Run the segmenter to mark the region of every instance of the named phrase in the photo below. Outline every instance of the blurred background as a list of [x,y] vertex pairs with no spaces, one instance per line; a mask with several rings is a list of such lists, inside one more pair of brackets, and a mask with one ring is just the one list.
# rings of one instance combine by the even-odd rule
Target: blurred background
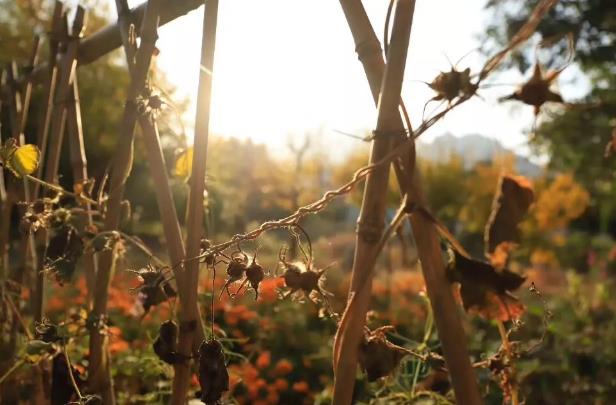
[[[474,99],[453,112],[419,139],[418,156],[430,209],[474,256],[483,256],[483,233],[500,176],[504,173],[527,176],[534,186],[536,200],[521,227],[521,241],[511,267],[529,279],[518,293],[527,309],[514,336],[524,345],[542,344],[516,364],[521,395],[530,404],[608,404],[616,395],[616,339],[614,280],[616,276],[616,183],[613,158],[603,156],[616,122],[616,3],[610,0],[563,0],[549,13],[530,42],[511,56]],[[337,2],[321,0],[233,0],[221,2],[214,77],[212,131],[208,155],[206,221],[208,239],[221,242],[266,220],[283,217],[350,179],[356,169],[367,163],[369,144],[359,139],[368,136],[376,121],[375,108],[344,17]],[[278,252],[282,245],[294,245],[288,234],[273,232],[258,240],[260,259],[271,273],[256,303],[250,293],[233,301],[225,297],[215,303],[217,327],[225,335],[231,351],[232,389],[229,401],[244,403],[328,403],[331,386],[331,339],[336,328],[333,320],[321,317],[312,302],[276,301]],[[452,1],[417,2],[403,95],[415,127],[420,123],[426,102],[434,95],[428,85],[438,73],[452,68],[479,70],[488,56],[500,48],[526,19],[536,0]],[[201,7],[161,29],[152,84],[166,102],[158,114],[161,134],[180,218],[184,218],[188,188],[185,170],[177,162],[192,142],[202,18]],[[157,360],[149,347],[160,321],[169,316],[170,306],[160,305],[139,322],[136,298],[129,288],[136,285],[134,274],[118,271],[112,292],[115,368],[122,403],[165,403],[171,369]],[[402,229],[387,245],[379,262],[370,326],[395,325],[395,343],[439,350],[409,229]],[[91,177],[101,179],[113,154],[128,78],[120,50],[78,70],[86,149]],[[336,295],[331,303],[338,312],[343,309],[354,246],[354,231],[361,198],[361,187],[303,222],[312,242],[316,266],[328,266],[326,288]],[[406,359],[395,377],[376,383],[360,382],[356,400],[368,403],[448,403],[448,382],[419,361]],[[43,0],[0,0],[0,64],[27,60],[34,32],[47,31],[51,3]],[[122,225],[125,232],[138,236],[164,258],[163,233],[141,142],[137,141],[135,162],[125,197],[131,202],[131,215]],[[575,58],[559,77],[555,87],[568,104],[545,107],[537,118],[529,106],[499,102],[530,77],[534,63],[557,69],[565,65],[568,54],[566,36],[570,32],[574,37]],[[52,318],[61,319],[75,305],[86,301],[82,275],[78,270],[72,283],[50,287],[48,307]],[[492,322],[470,314],[465,320],[475,357],[497,350],[501,340]],[[81,1],[89,10],[87,36],[115,19],[113,2],[106,0]],[[387,1],[364,1],[377,33],[382,33]],[[501,404],[502,393],[486,371],[480,374],[488,403]],[[147,258],[129,248],[122,261],[124,270],[146,266]],[[69,156],[63,156],[61,184],[72,188]],[[202,286],[204,313],[208,313],[211,287],[205,274]],[[400,197],[392,178],[389,197],[392,217]],[[36,134],[36,120],[31,120],[26,135]],[[258,244],[246,243],[242,248],[254,253]],[[532,280],[542,296],[527,291]],[[35,117],[40,97],[34,96],[32,110]],[[439,105],[436,101],[426,107],[427,116]],[[218,290],[224,282],[222,270],[216,280]],[[13,226],[15,241],[19,240],[18,226]]]

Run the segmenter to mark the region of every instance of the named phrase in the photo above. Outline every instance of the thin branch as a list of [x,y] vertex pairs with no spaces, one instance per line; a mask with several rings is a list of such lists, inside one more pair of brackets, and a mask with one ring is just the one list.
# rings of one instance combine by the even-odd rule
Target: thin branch
[[62,349],[65,358],[67,363],[68,372],[71,382],[76,393],[81,403],[81,400],[85,397],[83,397],[76,381],[74,375],[70,358],[68,354],[66,345],[64,345]]

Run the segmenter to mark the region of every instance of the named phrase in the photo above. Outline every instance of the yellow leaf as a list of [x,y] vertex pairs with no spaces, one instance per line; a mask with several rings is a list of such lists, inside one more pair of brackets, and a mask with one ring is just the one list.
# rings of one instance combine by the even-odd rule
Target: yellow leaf
[[177,158],[174,169],[174,175],[182,178],[186,179],[190,176],[192,168],[193,152],[193,148],[191,147],[187,149]]
[[40,153],[39,149],[35,145],[27,144],[17,148],[12,154],[8,163],[9,168],[19,177],[20,177],[32,174],[37,168],[39,163]]

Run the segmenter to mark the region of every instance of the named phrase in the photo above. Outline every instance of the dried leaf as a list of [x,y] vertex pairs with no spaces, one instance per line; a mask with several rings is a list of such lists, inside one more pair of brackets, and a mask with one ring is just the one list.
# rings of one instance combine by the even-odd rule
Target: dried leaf
[[[486,249],[488,255],[495,253],[498,246],[504,243],[515,243],[519,242],[519,234],[518,225],[528,210],[534,199],[534,194],[532,184],[525,177],[506,175],[500,178],[499,185],[492,204],[492,211],[485,230],[484,238]],[[501,254],[511,248],[511,246],[501,246]]]
[[385,335],[385,331],[393,327],[387,326],[371,331],[367,331],[360,347],[359,356],[359,362],[362,368],[366,373],[368,381],[372,382],[380,378],[390,375],[399,364],[403,357],[409,354],[407,350],[388,341]]
[[177,352],[177,338],[179,329],[176,323],[171,320],[167,320],[160,325],[158,336],[153,343],[153,349],[156,355],[164,362],[171,365],[180,363],[184,360],[184,356]]
[[[54,356],[52,363],[51,401],[51,405],[64,405],[68,403],[76,396],[76,392],[70,378],[68,364],[63,353],[59,353]],[[72,367],[72,373],[78,385],[82,385],[84,382],[78,370],[74,367]]]
[[191,147],[186,149],[183,153],[179,155],[175,163],[174,170],[174,175],[179,178],[186,179],[190,176],[192,168],[193,152],[193,148]]
[[44,266],[45,271],[54,275],[56,279],[61,285],[65,282],[69,281],[74,273],[76,268],[77,261],[83,253],[84,246],[83,242],[74,227],[68,225],[62,227],[56,231],[55,235],[51,238],[48,246]]
[[466,257],[452,249],[453,255],[448,266],[448,274],[451,281],[460,283],[460,292],[465,310],[474,311],[487,318],[494,318],[506,320],[516,317],[524,309],[517,304],[517,298],[510,293],[520,287],[524,282],[526,278],[506,269],[498,270],[489,263]]

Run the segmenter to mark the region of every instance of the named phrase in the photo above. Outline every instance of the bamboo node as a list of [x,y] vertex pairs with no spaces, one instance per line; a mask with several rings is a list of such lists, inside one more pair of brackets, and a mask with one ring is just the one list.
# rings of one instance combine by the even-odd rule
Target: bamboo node
[[380,138],[392,137],[396,139],[404,138],[406,135],[406,131],[397,129],[398,130],[376,130],[376,129],[372,131],[373,137],[371,138],[375,139]]
[[384,225],[375,223],[370,221],[366,221],[358,220],[356,230],[357,235],[363,239],[366,243],[373,244],[378,243],[380,239],[384,229]]
[[197,325],[197,321],[194,319],[190,320],[188,320],[180,322],[179,328],[181,332],[188,333],[194,332],[196,329]]
[[378,40],[368,40],[357,44],[357,45],[355,50],[358,56],[358,59],[362,62],[371,56],[381,57],[382,53],[382,49]]

